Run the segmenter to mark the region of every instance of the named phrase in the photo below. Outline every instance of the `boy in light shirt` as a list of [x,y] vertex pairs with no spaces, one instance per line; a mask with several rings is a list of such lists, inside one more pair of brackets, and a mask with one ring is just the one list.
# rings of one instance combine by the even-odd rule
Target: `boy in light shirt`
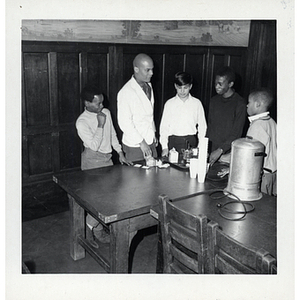
[[[79,116],[76,122],[76,126],[78,134],[82,141],[84,146],[84,150],[81,156],[81,169],[86,170],[113,165],[112,159],[112,148],[119,154],[119,160],[121,164],[132,164],[125,157],[117,137],[115,129],[113,125],[111,115],[109,110],[103,106],[104,96],[97,87],[91,86],[86,86],[81,93],[81,98],[84,104],[85,108],[84,112]],[[90,215],[88,214],[86,218],[87,231],[87,235],[95,249],[99,247],[95,240],[95,236],[100,242],[108,243],[110,239],[108,234],[100,223]]]
[[195,148],[197,147],[200,139],[205,137],[207,126],[203,107],[201,101],[190,94],[190,90],[192,89],[192,82],[193,80],[191,75],[185,72],[179,72],[175,74],[174,84],[176,92],[176,96],[168,100],[165,104],[160,125],[160,141],[162,148],[162,156],[167,156],[170,149],[175,148],[179,153],[183,149],[187,149],[188,146]]
[[247,108],[247,112],[249,116],[250,125],[246,135],[250,137],[259,141],[265,145],[265,150],[266,156],[264,159],[262,182],[261,187],[261,191],[270,195],[277,195],[277,181],[276,177],[277,169],[277,126],[275,121],[269,116],[269,112],[268,110],[272,103],[273,99],[271,92],[266,89],[258,89],[250,94],[248,103]]

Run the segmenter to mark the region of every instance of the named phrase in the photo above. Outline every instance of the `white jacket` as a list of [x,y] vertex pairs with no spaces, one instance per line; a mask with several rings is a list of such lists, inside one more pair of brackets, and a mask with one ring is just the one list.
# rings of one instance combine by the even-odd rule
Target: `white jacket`
[[151,100],[149,100],[145,93],[137,82],[133,76],[122,88],[117,95],[117,104],[118,112],[117,110],[118,123],[123,133],[122,142],[129,147],[139,147],[139,143],[144,139],[148,145],[153,143],[155,136],[155,127],[153,115],[154,105],[154,98],[151,83],[149,83],[151,90]]

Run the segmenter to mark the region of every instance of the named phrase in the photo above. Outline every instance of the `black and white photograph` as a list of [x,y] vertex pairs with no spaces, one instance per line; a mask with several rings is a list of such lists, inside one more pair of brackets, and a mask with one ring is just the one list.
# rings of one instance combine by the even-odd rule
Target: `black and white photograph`
[[6,4],[6,48],[5,86],[6,118],[5,255],[6,299],[91,299],[95,297],[110,299],[268,299],[295,299],[295,183],[296,167],[294,154],[295,140],[295,22],[295,2],[286,0],[272,1],[175,1],[103,1],[86,0],[39,2],[29,0],[22,3],[14,0]]

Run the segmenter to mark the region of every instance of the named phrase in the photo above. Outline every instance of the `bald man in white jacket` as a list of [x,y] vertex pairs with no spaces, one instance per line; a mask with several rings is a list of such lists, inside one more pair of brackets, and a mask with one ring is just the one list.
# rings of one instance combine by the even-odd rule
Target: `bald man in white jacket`
[[156,129],[155,128],[153,113],[154,109],[154,99],[152,87],[150,81],[153,74],[153,61],[148,55],[140,53],[136,56],[133,62],[134,73],[132,77],[122,88],[117,95],[118,111],[118,123],[123,133],[122,142],[126,159],[133,161],[143,160],[147,156],[157,157],[157,153],[156,148],[157,144],[157,140],[155,136]]

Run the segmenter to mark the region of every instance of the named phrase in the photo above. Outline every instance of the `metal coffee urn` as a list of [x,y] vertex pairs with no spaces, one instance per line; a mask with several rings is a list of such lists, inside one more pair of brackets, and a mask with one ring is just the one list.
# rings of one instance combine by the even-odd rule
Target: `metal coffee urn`
[[227,186],[224,190],[225,195],[226,194],[233,199],[235,194],[241,201],[254,201],[262,198],[262,194],[260,191],[261,179],[263,164],[265,153],[265,146],[257,140],[247,137],[238,139],[232,142],[231,147],[231,157],[229,177]]

